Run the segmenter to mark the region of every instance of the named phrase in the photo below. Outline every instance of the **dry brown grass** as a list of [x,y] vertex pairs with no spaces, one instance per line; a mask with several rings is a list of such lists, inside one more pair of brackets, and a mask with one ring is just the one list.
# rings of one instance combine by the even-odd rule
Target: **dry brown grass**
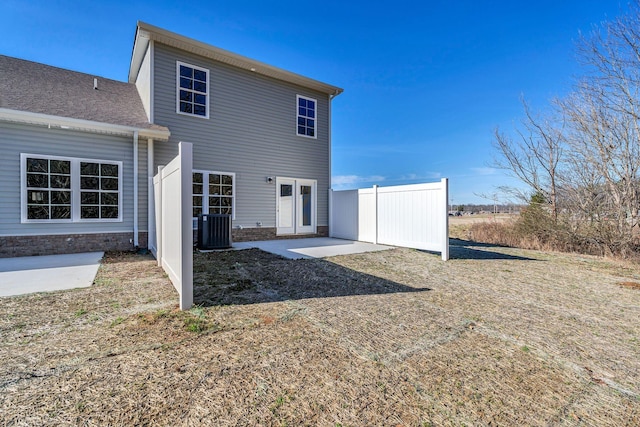
[[518,214],[475,214],[473,215],[449,216],[449,234],[451,238],[466,240],[472,240],[473,235],[472,230],[475,224],[500,224],[512,222],[518,218]]
[[471,222],[458,222],[456,218],[450,220],[450,237],[489,244],[514,247],[525,249],[544,251],[552,251],[612,257],[634,261],[640,264],[640,232],[636,230],[635,236],[631,239],[623,233],[616,230],[613,224],[590,224],[571,221],[567,218],[559,218],[557,222],[553,221],[546,211],[535,208],[531,210],[525,210],[522,215],[498,218],[476,219]]
[[107,257],[92,288],[0,299],[0,420],[2,425],[195,425],[237,426],[486,425],[640,426],[640,293],[620,283],[640,281],[640,271],[633,265],[591,258],[458,243],[451,248],[452,259],[445,263],[437,255],[404,249],[315,260],[286,260],[255,250],[196,254],[195,259],[195,297],[200,306],[187,312],[176,311],[176,293],[151,258],[124,254]]
[[619,284],[620,286],[638,290],[640,290],[640,283],[636,282],[632,282],[626,281],[624,282],[620,282]]

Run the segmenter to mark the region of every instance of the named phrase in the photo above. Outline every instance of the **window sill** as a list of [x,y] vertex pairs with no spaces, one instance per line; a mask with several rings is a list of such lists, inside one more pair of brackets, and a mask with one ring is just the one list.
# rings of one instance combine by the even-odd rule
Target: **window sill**
[[179,115],[196,118],[200,119],[204,119],[208,120],[209,119],[209,115],[204,116],[193,114],[182,112],[177,110],[176,113]]

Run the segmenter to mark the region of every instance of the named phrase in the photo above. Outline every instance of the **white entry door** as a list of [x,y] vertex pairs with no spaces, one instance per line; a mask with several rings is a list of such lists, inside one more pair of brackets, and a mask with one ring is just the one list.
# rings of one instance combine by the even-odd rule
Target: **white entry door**
[[277,235],[298,234],[315,234],[317,230],[316,223],[317,210],[316,207],[317,199],[316,192],[317,182],[314,180],[287,178],[283,178],[277,177],[276,182],[277,212],[276,211]]

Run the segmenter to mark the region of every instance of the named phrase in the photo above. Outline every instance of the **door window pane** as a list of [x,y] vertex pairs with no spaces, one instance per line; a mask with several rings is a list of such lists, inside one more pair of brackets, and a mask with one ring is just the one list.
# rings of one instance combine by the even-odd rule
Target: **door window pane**
[[301,191],[302,213],[302,226],[308,226],[312,225],[311,220],[312,216],[311,205],[311,186],[304,186],[304,185],[300,187]]
[[282,197],[287,197],[292,195],[293,186],[289,184],[281,184],[281,188],[280,195]]

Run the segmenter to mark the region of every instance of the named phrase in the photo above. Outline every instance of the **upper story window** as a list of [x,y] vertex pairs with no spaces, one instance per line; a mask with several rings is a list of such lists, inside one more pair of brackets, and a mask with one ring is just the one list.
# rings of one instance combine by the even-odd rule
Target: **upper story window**
[[70,222],[93,221],[122,221],[122,162],[72,158],[55,156],[32,155],[22,153],[21,157],[22,179],[22,222]]
[[316,99],[308,98],[297,94],[297,135],[307,137],[316,138],[316,111],[317,103]]
[[177,61],[177,113],[209,118],[209,70]]

